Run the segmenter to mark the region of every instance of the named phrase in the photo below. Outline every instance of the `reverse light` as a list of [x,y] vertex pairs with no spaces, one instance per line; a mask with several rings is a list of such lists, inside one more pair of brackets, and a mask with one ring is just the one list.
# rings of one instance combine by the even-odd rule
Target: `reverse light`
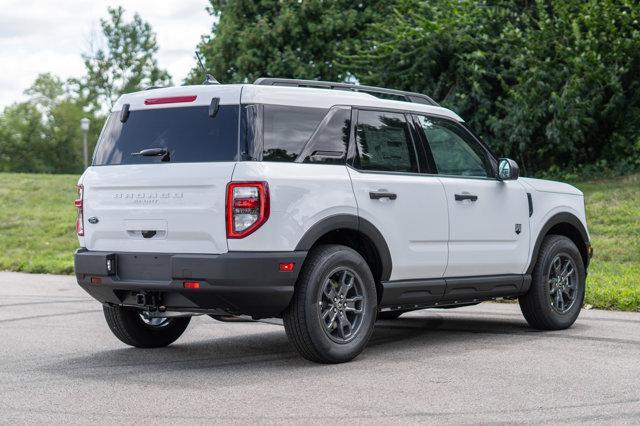
[[145,105],[156,105],[160,104],[181,103],[192,102],[196,100],[197,96],[195,95],[188,96],[180,96],[168,97],[152,98],[148,98],[144,100]]
[[83,194],[84,190],[83,185],[77,185],[78,197],[74,202],[74,205],[77,209],[76,228],[76,232],[78,236],[84,236],[83,210]]
[[227,189],[226,214],[227,238],[234,239],[243,238],[252,233],[262,225],[269,218],[269,197],[268,186],[266,182],[233,182],[228,184]]

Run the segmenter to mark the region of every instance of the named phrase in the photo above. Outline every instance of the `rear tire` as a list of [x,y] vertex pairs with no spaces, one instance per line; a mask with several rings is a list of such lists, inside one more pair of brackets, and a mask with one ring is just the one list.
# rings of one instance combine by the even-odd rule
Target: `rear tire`
[[119,340],[128,345],[141,348],[155,348],[168,346],[180,337],[186,329],[190,321],[190,317],[167,318],[162,322],[156,325],[145,322],[141,316],[141,311],[117,306],[111,306],[103,305],[103,310],[106,321],[109,327],[113,333]]
[[368,265],[361,255],[349,247],[338,245],[322,245],[312,250],[308,255],[297,281],[294,296],[288,307],[283,314],[283,321],[288,338],[302,356],[311,361],[319,363],[340,363],[352,360],[364,349],[372,333],[377,311],[377,298],[374,280]]
[[581,255],[574,243],[566,237],[557,235],[549,235],[543,240],[532,276],[531,287],[527,293],[519,298],[520,308],[529,325],[536,329],[547,330],[557,330],[569,328],[578,317],[584,300],[586,273]]

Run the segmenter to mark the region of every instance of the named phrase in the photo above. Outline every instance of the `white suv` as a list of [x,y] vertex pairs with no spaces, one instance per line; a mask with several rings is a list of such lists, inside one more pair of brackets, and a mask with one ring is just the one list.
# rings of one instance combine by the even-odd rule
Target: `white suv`
[[288,337],[303,357],[316,362],[333,363],[351,360],[364,349],[377,318],[395,319],[404,312],[431,307],[459,307],[497,298],[518,298],[526,320],[537,329],[564,329],[575,322],[584,299],[586,270],[591,254],[582,193],[568,184],[518,177],[518,166],[510,159],[498,159],[466,126],[459,116],[420,94],[346,84],[262,78],[253,84],[184,86],[149,90],[122,96],[115,105],[100,136],[92,164],[79,180],[77,231],[81,247],[74,256],[78,284],[103,304],[106,320],[113,333],[126,344],[141,347],[168,346],[183,333],[192,316],[205,314],[221,320],[243,315],[255,318],[282,317]]

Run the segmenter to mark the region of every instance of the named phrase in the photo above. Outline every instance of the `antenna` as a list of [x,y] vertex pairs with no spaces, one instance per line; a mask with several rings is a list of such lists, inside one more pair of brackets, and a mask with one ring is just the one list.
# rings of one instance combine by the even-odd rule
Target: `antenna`
[[200,66],[205,74],[205,79],[203,83],[201,83],[206,85],[210,84],[220,84],[211,74],[207,73],[207,71],[203,63],[200,55],[198,51],[194,51]]

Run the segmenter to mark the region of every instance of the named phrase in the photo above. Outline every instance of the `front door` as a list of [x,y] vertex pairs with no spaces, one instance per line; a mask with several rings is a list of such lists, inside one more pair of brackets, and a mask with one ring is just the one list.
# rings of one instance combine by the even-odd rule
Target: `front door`
[[513,274],[522,274],[526,268],[529,246],[529,212],[526,191],[519,181],[499,181],[494,176],[492,158],[487,150],[460,124],[448,119],[424,116],[416,116],[424,133],[439,176],[444,186],[449,210],[449,259],[445,277],[460,277]]
[[383,235],[389,247],[393,263],[391,280],[441,278],[445,270],[447,263],[448,215],[444,188],[437,176],[420,175],[421,168],[407,119],[404,113],[368,110],[354,110],[356,153],[349,169],[360,217],[372,223]]

